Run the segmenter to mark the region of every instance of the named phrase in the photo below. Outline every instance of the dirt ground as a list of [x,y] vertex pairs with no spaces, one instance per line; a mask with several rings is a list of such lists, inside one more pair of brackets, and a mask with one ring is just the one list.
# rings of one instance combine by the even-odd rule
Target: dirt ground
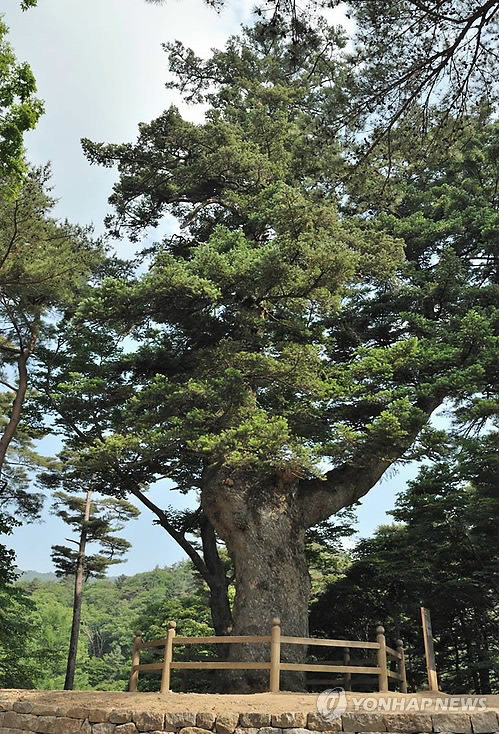
[[[13,689],[0,691],[0,701],[11,698],[34,701],[64,707],[83,706],[137,710],[153,712],[211,712],[215,714],[253,712],[265,713],[304,712],[316,712],[317,694],[300,694],[283,692],[278,694],[265,693],[246,695],[237,695],[174,693],[169,694],[84,691],[40,691]],[[434,710],[436,698],[451,699],[448,695],[422,692],[417,694],[405,694],[395,693],[383,694],[377,693],[369,694],[369,698],[411,698],[415,695],[432,699],[425,707],[426,713]],[[359,705],[359,700],[366,698],[366,694],[347,693],[348,711],[355,710]],[[499,696],[482,696],[488,709],[499,709]],[[478,698],[463,693],[462,699]]]

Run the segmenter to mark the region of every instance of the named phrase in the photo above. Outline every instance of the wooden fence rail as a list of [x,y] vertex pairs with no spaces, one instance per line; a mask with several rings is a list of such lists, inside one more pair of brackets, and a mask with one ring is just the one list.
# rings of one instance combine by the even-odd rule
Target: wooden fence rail
[[[248,669],[269,671],[269,692],[280,692],[280,671],[288,671],[343,674],[344,690],[351,690],[351,674],[377,675],[379,691],[389,691],[389,679],[399,681],[401,692],[407,692],[407,685],[403,644],[401,640],[396,641],[396,649],[387,646],[383,626],[376,627],[376,642],[282,636],[279,618],[273,618],[271,635],[249,636],[221,636],[187,637],[176,636],[176,622],[169,622],[166,638],[143,642],[141,633],[137,631],[133,646],[132,667],[129,684],[129,691],[133,692],[137,690],[139,672],[161,672],[161,694],[170,692],[171,669],[221,670],[235,670]],[[270,658],[268,662],[197,661],[173,660],[174,645],[213,644],[247,644],[266,643],[270,645]],[[287,663],[281,661],[281,647],[284,644],[343,648],[343,664],[318,663]],[[353,648],[376,650],[377,665],[351,665],[350,650]],[[163,648],[163,662],[140,664],[140,651],[149,648]],[[390,670],[388,656],[396,661],[397,671]]]

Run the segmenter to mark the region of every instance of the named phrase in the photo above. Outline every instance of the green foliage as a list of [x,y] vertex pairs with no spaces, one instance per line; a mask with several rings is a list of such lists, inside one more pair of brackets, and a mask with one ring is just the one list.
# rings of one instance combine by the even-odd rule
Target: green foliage
[[87,285],[90,272],[102,259],[101,246],[90,240],[88,231],[54,219],[51,213],[55,202],[49,194],[48,185],[49,172],[47,168],[32,170],[26,175],[14,199],[0,194],[0,382],[3,391],[0,395],[0,511],[7,518],[12,511],[17,519],[32,521],[38,517],[44,499],[31,488],[30,472],[41,467],[53,468],[53,461],[37,455],[33,441],[46,433],[45,417],[38,421],[34,410],[26,410],[25,401],[28,395],[29,363],[43,342],[48,343],[53,335],[53,320],[66,309],[72,308]]
[[499,600],[499,504],[497,492],[497,478],[499,457],[497,432],[478,438],[460,439],[446,459],[422,468],[407,490],[399,495],[393,516],[401,524],[380,527],[372,538],[359,541],[353,552],[353,562],[343,578],[331,584],[312,609],[312,625],[315,630],[333,637],[357,635],[365,639],[372,637],[374,626],[380,622],[385,625],[393,641],[400,636],[404,639],[409,655],[409,681],[416,689],[424,685],[426,675],[420,623],[419,606],[430,608],[436,644],[437,664],[442,690],[452,693],[467,691],[479,694],[495,692],[499,689],[499,627],[497,623],[497,611]]
[[311,604],[315,601],[325,588],[344,576],[351,563],[350,555],[345,551],[343,540],[355,534],[356,515],[352,508],[346,508],[336,514],[334,520],[330,519],[322,522],[307,531],[306,555],[311,581]]
[[23,593],[17,588],[11,585],[0,584],[0,687],[5,688],[28,688],[32,687],[37,674],[37,668],[41,661],[33,647],[33,606]]
[[[112,414],[84,419],[98,437],[83,461],[100,472],[104,487],[111,490],[112,480],[103,467],[126,466],[140,482],[164,474],[186,489],[198,483],[203,464],[223,465],[229,470],[287,473],[306,479],[323,475],[323,460],[359,466],[398,460],[410,447],[434,407],[447,396],[460,403],[490,382],[497,345],[496,208],[493,190],[497,169],[495,126],[471,119],[467,124],[475,137],[444,151],[436,147],[430,160],[405,139],[405,127],[394,134],[389,148],[380,147],[371,166],[349,171],[348,188],[343,190],[339,179],[346,169],[338,141],[325,138],[316,113],[334,100],[334,88],[322,89],[333,60],[313,62],[309,56],[277,40],[266,46],[256,28],[205,63],[177,44],[168,48],[180,89],[212,104],[202,125],[185,122],[174,108],[141,129],[137,143],[121,145],[83,143],[91,162],[118,166],[121,175],[111,199],[117,213],[107,222],[116,234],[126,228],[134,238],[168,212],[183,219],[183,233],[166,239],[155,248],[148,272],[135,278],[110,279],[81,306],[73,338],[83,340],[89,352],[99,354],[104,333],[111,327],[117,344],[132,330],[134,350],[106,356],[99,366],[84,367],[78,360],[62,369],[55,402],[65,411],[77,412],[77,394],[114,405]],[[477,158],[484,172],[478,184]],[[330,30],[331,45],[339,41]]]
[[[33,607],[22,592],[14,585],[19,575],[15,566],[15,552],[0,542],[0,688],[32,687],[39,658],[32,648],[32,619]],[[26,514],[32,520],[33,502],[31,496],[26,494],[26,504],[17,494],[16,498],[18,508],[17,519],[3,508],[13,499],[11,495],[6,498],[4,503],[0,502],[0,535],[9,536],[15,527],[21,524],[19,518]]]
[[43,474],[38,478],[42,485],[53,487],[58,484],[68,488],[70,492],[59,489],[53,492],[53,501],[52,512],[59,517],[76,533],[75,548],[59,545],[52,545],[52,559],[58,576],[75,576],[79,554],[78,547],[83,530],[85,534],[85,544],[99,548],[97,554],[84,551],[83,568],[85,580],[92,577],[103,578],[110,566],[124,561],[123,557],[132,545],[125,539],[115,534],[123,530],[126,522],[137,517],[140,513],[136,507],[125,500],[112,498],[92,499],[89,508],[90,515],[87,522],[85,518],[86,496],[73,494],[85,486],[84,482],[73,477],[70,470],[66,475],[62,472],[55,474]]
[[[15,564],[15,553],[4,545],[0,543],[0,688],[31,687],[38,660],[32,649],[32,632],[31,621],[33,606],[15,583],[19,576]],[[0,509],[0,534],[9,535],[16,526],[20,525],[19,521],[14,519],[10,514]]]
[[[89,467],[123,466],[148,482],[156,468],[186,489],[197,482],[204,463],[222,464],[231,471],[291,472],[298,477],[322,476],[321,459],[333,451],[322,417],[338,393],[338,376],[329,368],[327,351],[334,338],[328,325],[337,312],[346,286],[361,281],[387,289],[401,259],[401,241],[386,234],[362,216],[339,216],[337,184],[343,166],[335,140],[315,154],[319,124],[311,108],[326,65],[312,65],[304,52],[299,65],[288,47],[275,44],[268,55],[254,36],[230,42],[226,52],[217,52],[209,62],[210,76],[221,80],[217,92],[207,94],[212,106],[203,125],[188,123],[172,107],[150,125],[141,125],[138,143],[112,146],[83,141],[90,162],[119,166],[122,175],[111,198],[117,213],[107,222],[116,234],[125,228],[136,238],[146,226],[155,224],[166,211],[181,218],[185,234],[167,239],[156,248],[148,273],[136,279],[109,279],[82,307],[74,327],[92,353],[101,332],[113,326],[117,341],[132,324],[136,348],[120,360],[117,350],[111,357],[123,400],[113,414],[99,419],[100,435],[84,460]],[[77,391],[102,399],[117,387],[104,374],[103,368],[81,373],[76,365],[60,380],[55,401],[69,411]],[[171,47],[172,64],[186,90],[192,81],[183,81],[182,48]],[[335,31],[329,30],[331,45],[337,42]],[[189,65],[204,63],[192,58]]]
[[[174,566],[134,575],[94,581],[87,583],[83,600],[80,642],[76,667],[75,688],[87,690],[126,690],[130,671],[132,645],[136,630],[141,629],[146,640],[164,637],[168,619],[177,620],[179,632],[183,634],[211,634],[205,589],[200,586],[189,563],[181,563]],[[35,581],[21,582],[18,587],[29,601],[31,611],[29,616],[30,630],[23,645],[22,660],[30,662],[30,685],[44,689],[62,688],[66,669],[67,650],[72,614],[72,585],[69,579],[56,582]],[[140,684],[141,690],[159,690],[160,675],[143,676]],[[181,676],[174,678],[174,688],[179,689],[182,684]],[[193,677],[191,682],[194,689],[203,682]]]
[[[0,17],[0,194],[2,198],[13,199],[18,195],[24,177],[27,171],[24,155],[23,134],[34,128],[43,112],[43,103],[36,98],[36,82],[27,63],[18,63],[12,48],[6,38],[8,29]],[[23,9],[33,4],[33,0],[23,3]]]
[[[13,313],[9,316],[8,307],[3,305],[2,318],[9,323],[15,318],[21,324],[23,315],[29,320],[34,312],[55,308],[69,307],[79,296],[92,268],[98,264],[101,258],[100,246],[90,240],[90,230],[56,220],[52,213],[55,202],[49,190],[50,170],[46,167],[30,170],[15,201],[0,199],[0,285],[3,297]],[[2,333],[2,341],[7,344],[17,340],[13,324],[8,331]]]
[[[467,135],[460,122],[481,105],[497,111],[498,91],[496,68],[496,53],[498,8],[494,0],[434,0],[429,4],[414,0],[353,0],[349,3],[338,0],[311,0],[299,5],[293,0],[267,0],[257,4],[253,10],[260,38],[265,39],[268,49],[277,38],[289,37],[298,58],[302,48],[307,48],[319,65],[329,59],[330,75],[323,86],[336,85],[334,102],[325,108],[326,129],[329,134],[346,134],[360,144],[356,149],[357,161],[363,161],[383,141],[390,141],[400,122],[410,118],[411,125],[407,132],[411,140],[425,144],[428,140],[428,118],[433,107],[441,108],[445,119],[454,118],[450,127],[441,130],[444,144]],[[199,72],[200,60],[177,44],[175,48],[174,70],[189,68],[195,81],[188,93],[188,100],[198,100],[201,91],[209,87],[215,77],[212,64],[208,60]],[[326,21],[319,13],[339,8],[338,20],[348,30],[336,29],[337,50],[333,62],[328,56]],[[222,0],[204,0],[207,4],[219,8],[229,3]],[[313,41],[324,34],[322,47],[317,50]],[[234,66],[228,64],[224,71],[228,78]],[[145,0],[157,4],[168,0]]]
[[49,172],[46,168],[33,170],[25,177],[21,190],[14,201],[0,197],[0,316],[2,323],[0,334],[0,383],[8,390],[2,393],[0,404],[0,420],[2,443],[0,463],[11,492],[17,487],[26,490],[28,470],[51,463],[36,455],[32,441],[43,436],[43,423],[36,424],[35,416],[31,411],[23,422],[21,418],[28,387],[29,363],[39,348],[53,336],[53,322],[64,310],[72,308],[88,284],[90,273],[102,259],[101,245],[90,240],[89,231],[54,219],[51,213],[55,203],[48,190]]

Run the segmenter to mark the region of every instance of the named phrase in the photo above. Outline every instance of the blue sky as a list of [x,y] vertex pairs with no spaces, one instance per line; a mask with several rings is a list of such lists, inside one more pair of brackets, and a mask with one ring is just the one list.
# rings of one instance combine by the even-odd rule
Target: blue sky
[[[36,165],[51,161],[58,216],[83,224],[93,223],[97,232],[103,231],[102,222],[107,210],[107,201],[116,173],[111,170],[89,166],[81,151],[80,140],[84,136],[97,141],[118,142],[135,139],[138,122],[151,120],[173,102],[178,105],[192,121],[201,120],[202,111],[185,107],[174,93],[165,89],[164,84],[168,77],[167,60],[160,43],[179,39],[193,48],[199,55],[206,56],[212,47],[221,47],[229,35],[237,32],[240,22],[249,22],[251,0],[230,0],[225,11],[218,15],[199,0],[170,0],[163,6],[148,5],[142,0],[40,0],[38,7],[23,14],[16,0],[11,0],[5,16],[17,57],[30,63],[37,80],[40,97],[45,100],[46,112],[35,131],[27,136],[28,159]],[[134,573],[173,563],[185,556],[161,528],[152,524],[152,515],[145,508],[139,519],[128,524],[125,536],[134,544],[127,561],[114,569],[113,573]],[[16,550],[19,568],[44,572],[52,570],[49,547],[69,536],[67,527],[49,513],[48,505],[42,523],[21,527],[9,538],[8,544]],[[385,513],[393,507],[395,495],[416,472],[416,466],[406,466],[381,480],[364,500],[358,514],[360,536],[369,535],[381,523],[391,521]],[[161,506],[185,507],[196,501],[168,489],[166,481],[151,489],[151,498]],[[49,456],[57,451],[58,440],[48,437],[43,442],[40,449]],[[136,249],[125,241],[115,246],[120,255],[129,256]],[[171,220],[164,225],[166,229],[175,227]]]

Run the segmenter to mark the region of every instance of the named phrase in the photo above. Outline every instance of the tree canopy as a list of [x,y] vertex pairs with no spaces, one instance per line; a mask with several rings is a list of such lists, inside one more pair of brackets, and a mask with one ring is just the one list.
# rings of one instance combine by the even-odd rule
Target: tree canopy
[[[437,105],[448,119],[458,120],[480,104],[497,106],[498,92],[496,69],[497,61],[497,37],[499,5],[496,0],[357,0],[352,2],[337,0],[311,0],[299,5],[293,0],[265,0],[255,5],[254,16],[270,39],[287,35],[297,47],[308,42],[321,26],[321,14],[337,9],[337,23],[348,27],[343,36],[349,40],[343,55],[347,71],[343,86],[345,105],[332,110],[331,122],[336,132],[345,127],[352,127],[364,136],[363,155],[372,150],[382,138],[389,136],[398,121],[418,109],[418,115],[412,117],[413,133],[421,139],[425,138],[432,107]],[[325,36],[322,46],[316,51],[318,59],[328,54],[328,40]],[[226,4],[225,0],[204,0],[218,11]],[[452,136],[462,135],[462,128],[457,124]],[[146,0],[154,4],[163,4],[169,0]]]
[[46,426],[42,422],[36,425],[36,411],[31,410],[23,421],[29,392],[30,368],[34,356],[43,343],[51,339],[54,320],[77,301],[88,282],[90,274],[102,258],[101,246],[90,239],[89,231],[57,220],[52,215],[54,201],[48,190],[49,169],[35,169],[26,175],[17,198],[0,198],[0,382],[3,390],[0,396],[0,468],[2,479],[0,490],[0,508],[15,506],[20,517],[36,516],[40,508],[40,496],[30,491],[29,470],[48,463],[35,452],[33,441],[42,436]]

